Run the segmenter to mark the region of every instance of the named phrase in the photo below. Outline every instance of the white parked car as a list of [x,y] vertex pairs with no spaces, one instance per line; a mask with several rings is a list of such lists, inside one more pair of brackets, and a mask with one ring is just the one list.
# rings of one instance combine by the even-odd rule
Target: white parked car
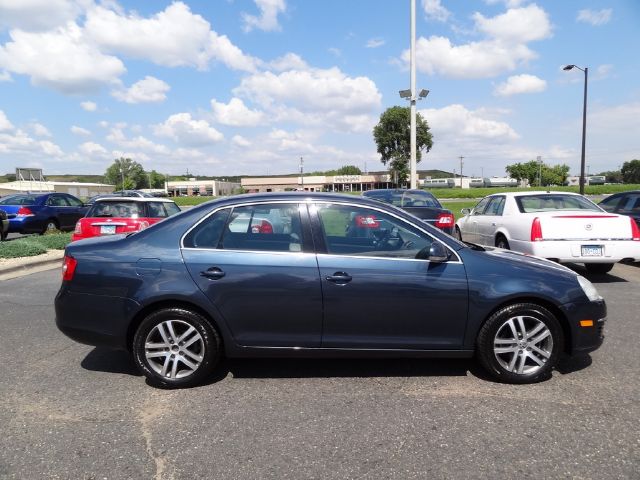
[[640,261],[640,228],[630,217],[609,213],[579,194],[564,192],[528,192],[493,193],[484,198],[472,209],[462,209],[465,216],[457,220],[454,235],[462,240],[472,243],[508,249],[564,263],[583,263],[590,273],[605,273],[611,270],[614,264],[622,260]]

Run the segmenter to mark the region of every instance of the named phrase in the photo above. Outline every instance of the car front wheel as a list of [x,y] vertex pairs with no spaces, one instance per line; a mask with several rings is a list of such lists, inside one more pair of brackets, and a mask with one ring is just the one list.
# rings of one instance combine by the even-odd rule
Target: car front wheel
[[536,304],[522,303],[505,307],[496,312],[488,319],[479,332],[477,343],[477,354],[480,361],[487,371],[499,380],[508,383],[533,383],[547,378],[557,361],[564,342],[562,329],[556,317],[546,309]]
[[199,384],[210,374],[218,362],[220,355],[220,336],[212,325],[201,315],[189,310],[178,308],[160,310],[149,315],[143,320],[135,334],[133,342],[133,354],[138,369],[146,376],[150,383],[156,386],[172,388],[189,387]]

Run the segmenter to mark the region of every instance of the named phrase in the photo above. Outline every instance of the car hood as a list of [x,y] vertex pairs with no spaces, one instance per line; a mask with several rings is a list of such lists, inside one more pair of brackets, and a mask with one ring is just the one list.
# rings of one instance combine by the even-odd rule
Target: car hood
[[524,263],[530,266],[538,267],[544,269],[552,269],[556,271],[565,273],[573,276],[577,276],[577,273],[565,266],[547,259],[509,250],[492,247],[483,247],[487,255],[493,258],[520,264]]

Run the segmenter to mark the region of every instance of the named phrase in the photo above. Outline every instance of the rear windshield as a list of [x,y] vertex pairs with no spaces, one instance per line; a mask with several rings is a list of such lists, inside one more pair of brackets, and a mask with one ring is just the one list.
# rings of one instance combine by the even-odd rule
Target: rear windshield
[[407,191],[386,191],[378,192],[372,191],[366,193],[365,196],[386,203],[399,207],[421,207],[442,208],[438,201],[429,192]]
[[0,199],[0,205],[34,205],[37,197],[33,195],[11,195]]
[[521,213],[526,213],[550,211],[561,210],[580,210],[602,212],[603,210],[587,199],[581,196],[571,195],[545,194],[538,195],[516,196],[516,202]]
[[144,217],[144,206],[138,202],[130,201],[98,201],[88,210],[86,217],[106,217],[133,218]]

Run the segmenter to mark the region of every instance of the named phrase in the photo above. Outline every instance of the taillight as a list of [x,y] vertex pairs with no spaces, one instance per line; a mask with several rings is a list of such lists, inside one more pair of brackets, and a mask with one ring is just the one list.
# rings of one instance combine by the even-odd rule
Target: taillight
[[146,221],[142,221],[144,222],[140,222],[138,226],[138,230],[141,231],[149,227],[149,223]]
[[633,241],[640,241],[640,229],[634,218],[630,217],[631,224],[632,238]]
[[530,238],[532,242],[536,241],[540,241],[543,239],[542,236],[542,232],[541,227],[540,220],[537,216],[533,221],[532,223],[531,230],[531,234]]
[[70,256],[65,255],[63,260],[62,271],[62,281],[71,281],[73,278],[77,264],[77,260]]
[[34,216],[34,214],[29,208],[25,207],[20,207],[16,215],[18,217],[23,217]]
[[75,226],[74,233],[76,235],[81,235],[82,233],[82,227],[80,219],[76,224]]
[[440,213],[437,218],[435,225],[439,228],[447,228],[453,226],[454,222],[454,218],[452,214],[450,213]]

